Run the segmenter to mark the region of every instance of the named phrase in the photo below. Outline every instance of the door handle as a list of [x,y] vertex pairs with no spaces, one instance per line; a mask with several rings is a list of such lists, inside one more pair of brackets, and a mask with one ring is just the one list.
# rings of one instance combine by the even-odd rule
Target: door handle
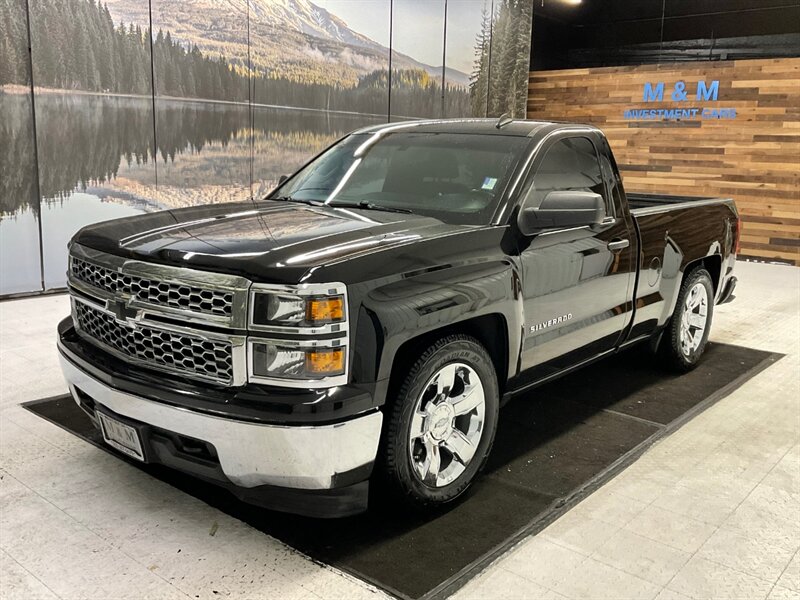
[[612,252],[616,252],[628,247],[630,245],[630,241],[627,239],[616,239],[611,241],[607,244],[607,248]]

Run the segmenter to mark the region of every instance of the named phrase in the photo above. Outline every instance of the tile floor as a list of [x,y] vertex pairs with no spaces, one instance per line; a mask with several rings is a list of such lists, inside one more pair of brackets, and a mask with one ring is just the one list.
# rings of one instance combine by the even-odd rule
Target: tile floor
[[[534,538],[523,541],[456,594],[458,598],[686,599],[727,598],[758,599],[800,598],[800,268],[739,263],[737,300],[717,310],[711,339],[785,353],[786,357],[659,443],[625,471]],[[317,564],[279,542],[116,459],[20,408],[20,402],[66,392],[56,361],[55,325],[69,308],[64,295],[0,302],[0,598],[343,598],[380,598],[384,594],[330,567]]]
[[717,308],[711,339],[788,354],[784,358],[658,444],[625,471],[534,538],[524,541],[456,594],[457,598],[639,598],[643,599],[800,598],[800,344],[800,268],[740,263],[737,267],[740,283],[735,302]]

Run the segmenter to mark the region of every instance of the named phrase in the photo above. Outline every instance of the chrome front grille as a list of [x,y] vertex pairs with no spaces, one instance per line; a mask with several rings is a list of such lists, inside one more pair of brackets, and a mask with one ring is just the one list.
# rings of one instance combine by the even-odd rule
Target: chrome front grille
[[[337,324],[335,329],[295,327],[291,325],[251,326],[248,313],[251,291],[303,297],[336,293],[346,298],[346,287],[341,283],[309,283],[292,286],[254,282],[241,276],[129,259],[73,243],[70,248],[68,280],[72,301],[72,315],[77,333],[87,342],[129,363],[184,377],[232,387],[241,386],[251,382],[292,387],[328,387],[341,384],[332,377],[321,379],[302,379],[257,377],[250,373],[248,343],[289,344],[312,347],[330,342],[329,338],[317,339],[320,334],[337,333],[346,347],[348,336],[347,323]],[[191,263],[193,257],[188,253],[181,262]]]
[[118,321],[114,316],[84,302],[77,300],[74,304],[78,329],[112,351],[134,361],[173,372],[230,385],[234,382],[234,354],[232,341],[212,339],[138,324],[129,325]]
[[113,294],[121,293],[132,297],[143,303],[168,307],[179,310],[230,317],[232,313],[234,293],[230,291],[209,289],[168,281],[162,281],[124,273],[74,257],[70,262],[70,272],[74,278],[91,286]]
[[246,329],[248,296],[251,282],[241,277],[132,260],[73,244],[70,250],[68,280],[73,299],[73,316],[78,332],[90,342],[127,361],[170,373],[229,386],[243,385],[247,382],[246,337],[237,332]]

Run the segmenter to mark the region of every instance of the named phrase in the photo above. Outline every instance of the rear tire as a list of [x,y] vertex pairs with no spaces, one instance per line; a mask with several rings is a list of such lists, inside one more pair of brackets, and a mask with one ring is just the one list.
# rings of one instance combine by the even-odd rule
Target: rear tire
[[439,340],[426,349],[414,363],[405,377],[393,404],[388,410],[386,431],[383,447],[384,472],[393,495],[416,508],[434,508],[454,501],[467,490],[485,463],[494,441],[499,409],[499,396],[497,378],[492,361],[485,348],[474,338],[464,335],[451,335]]
[[674,312],[662,336],[658,351],[659,357],[668,369],[681,373],[690,371],[696,367],[706,347],[712,321],[714,302],[714,287],[709,272],[703,268],[696,268],[686,276],[681,286]]

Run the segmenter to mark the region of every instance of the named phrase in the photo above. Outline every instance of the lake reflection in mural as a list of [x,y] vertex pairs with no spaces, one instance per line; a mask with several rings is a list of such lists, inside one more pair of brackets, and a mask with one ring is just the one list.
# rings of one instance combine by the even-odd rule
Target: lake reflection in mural
[[[156,157],[153,161],[152,99],[96,95],[37,93],[37,107],[45,288],[62,287],[65,283],[67,241],[84,224],[145,212],[209,203],[247,200],[251,195],[249,182],[240,174],[250,172],[251,138],[248,130],[240,127],[247,105],[159,99],[156,108],[158,119]],[[274,186],[281,174],[291,173],[311,156],[350,130],[381,119],[370,117],[291,109],[257,107],[253,109],[252,163],[256,192],[265,193]],[[34,239],[37,207],[30,202],[34,170],[0,178],[0,254],[10,257],[27,238]],[[38,256],[31,256],[3,265],[2,293],[13,293],[28,284],[31,273],[39,277]],[[17,128],[0,127],[0,146],[19,153],[29,152],[30,135],[21,134]],[[24,95],[0,94],[0,112],[5,115],[24,110],[28,99]]]
[[288,174],[332,141],[360,126],[393,120],[446,116],[481,116],[503,112],[524,116],[521,92],[526,89],[531,3],[520,0],[261,0],[0,0],[0,295],[62,287],[65,283],[66,243],[79,227],[105,219],[204,203],[243,201],[271,190],[281,175]]

